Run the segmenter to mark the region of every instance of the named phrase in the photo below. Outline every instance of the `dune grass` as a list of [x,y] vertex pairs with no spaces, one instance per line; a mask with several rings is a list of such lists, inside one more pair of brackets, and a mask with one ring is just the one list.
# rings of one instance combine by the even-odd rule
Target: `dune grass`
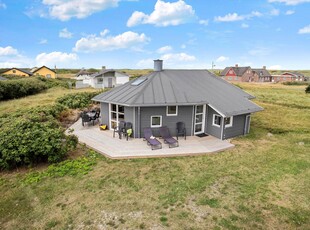
[[[255,102],[266,109],[262,112],[255,114],[252,118],[251,131],[248,136],[233,139],[234,149],[219,153],[202,156],[154,159],[112,160],[96,154],[82,146],[78,151],[84,152],[87,159],[92,159],[93,165],[86,164],[89,160],[71,160],[77,162],[53,166],[53,170],[43,168],[39,169],[25,170],[21,172],[2,172],[0,182],[0,228],[7,229],[174,229],[310,229],[310,223],[310,123],[309,95],[306,95],[300,86],[241,84],[242,88],[256,96]],[[68,173],[74,171],[79,173]]]

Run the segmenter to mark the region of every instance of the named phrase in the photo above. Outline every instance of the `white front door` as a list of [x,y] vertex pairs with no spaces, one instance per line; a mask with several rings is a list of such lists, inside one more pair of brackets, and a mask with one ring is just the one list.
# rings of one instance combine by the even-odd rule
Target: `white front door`
[[195,135],[199,134],[204,133],[205,129],[205,115],[206,105],[197,105],[195,106],[194,129],[194,135]]

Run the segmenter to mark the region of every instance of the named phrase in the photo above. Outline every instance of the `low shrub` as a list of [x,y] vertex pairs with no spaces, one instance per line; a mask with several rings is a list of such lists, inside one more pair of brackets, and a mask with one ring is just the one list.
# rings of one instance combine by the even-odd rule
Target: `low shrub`
[[308,85],[305,90],[306,93],[310,93],[310,85]]
[[81,92],[83,93],[69,94],[64,96],[58,99],[57,102],[58,103],[66,107],[71,109],[84,108],[88,107],[92,102],[91,100],[92,98],[102,92]]
[[46,78],[42,76],[39,76],[35,78],[46,84],[48,88],[57,87],[69,88],[73,86],[74,86],[75,82],[74,80],[60,78],[54,79],[50,78]]
[[18,98],[30,95],[36,94],[42,91],[47,89],[47,85],[40,81],[35,79],[31,79],[27,78],[27,79],[12,80],[4,81],[0,81],[0,100],[5,100]]
[[68,151],[74,149],[76,146],[78,141],[76,136],[70,135],[66,136],[63,129],[59,125],[52,115],[43,116],[39,113],[36,114],[28,113],[15,119],[7,118],[1,118],[2,122],[0,124],[0,169],[8,169],[22,165],[30,165],[42,162],[50,162],[48,163],[58,162],[64,158]]
[[286,85],[309,85],[309,83],[307,82],[301,81],[303,82],[297,81],[294,81],[290,82],[284,82],[281,84]]

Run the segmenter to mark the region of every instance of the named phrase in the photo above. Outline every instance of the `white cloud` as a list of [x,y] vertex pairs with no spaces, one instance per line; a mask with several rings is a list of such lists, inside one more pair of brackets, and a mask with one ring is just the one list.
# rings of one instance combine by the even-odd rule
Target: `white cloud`
[[298,33],[301,34],[309,34],[310,32],[310,23],[309,25],[304,27],[304,28],[299,29]]
[[295,13],[295,11],[291,10],[287,10],[285,14],[287,15],[291,15]]
[[157,53],[163,54],[161,53],[166,53],[172,50],[172,47],[170,46],[166,46],[159,48],[157,51]]
[[265,47],[259,47],[261,46],[257,47],[256,47],[249,51],[249,54],[253,56],[265,56],[269,55],[271,51],[270,49]]
[[282,69],[282,66],[280,65],[271,65],[273,66],[269,66],[268,69],[273,70],[278,70]]
[[53,18],[55,18],[64,21],[69,20],[72,18],[77,18],[79,19],[87,17],[93,14],[94,13],[113,7],[117,7],[118,5],[119,0],[64,0],[43,0],[42,3],[47,6],[48,6],[49,10],[49,15]]
[[242,23],[241,26],[243,28],[249,28],[249,25],[245,23]]
[[106,29],[101,32],[100,33],[101,36],[103,37],[109,33],[110,31],[107,29]]
[[180,62],[195,61],[196,59],[196,57],[182,52],[183,53],[170,53],[162,55],[160,59],[165,60],[163,61],[174,62]]
[[76,61],[78,58],[77,54],[73,53],[54,52],[50,52],[52,53],[41,53],[37,55],[36,59],[36,63],[38,66],[45,65],[49,66],[72,62],[72,61]]
[[245,16],[239,15],[236,13],[230,13],[224,16],[218,16],[214,18],[215,21],[220,22],[228,22],[237,21],[244,20],[245,18]]
[[207,26],[209,23],[209,21],[207,20],[201,20],[200,19],[199,24]]
[[48,42],[48,40],[46,39],[41,39],[39,42],[39,44],[47,44]]
[[60,31],[59,32],[59,36],[60,38],[64,38],[69,39],[73,37],[73,33],[69,32],[67,28],[65,28]]
[[153,65],[153,61],[154,63],[153,59],[142,59],[144,60],[140,60],[137,64],[136,63],[137,67],[142,68],[151,68]]
[[74,51],[81,52],[86,52],[84,53],[99,51],[109,51],[113,50],[130,48],[134,50],[139,50],[137,49],[147,43],[150,39],[144,33],[140,34],[131,31],[127,31],[122,34],[112,37],[114,36],[105,36],[107,34],[108,33],[102,33],[104,36],[102,36],[90,35],[86,37],[82,38],[76,42],[74,49]]
[[0,9],[6,9],[7,7],[5,3],[2,3],[0,0]]
[[183,49],[185,49],[187,46],[184,44],[182,44],[181,47]]
[[0,56],[7,56],[18,55],[18,51],[14,48],[10,46],[6,46],[8,47],[0,47]]
[[263,16],[263,14],[257,11],[253,11],[249,14],[245,15],[239,15],[236,13],[228,13],[227,15],[223,16],[216,16],[214,19],[214,21],[219,22],[227,22],[242,21],[246,19],[250,19],[254,17],[259,17]]
[[278,16],[280,14],[280,10],[276,9],[274,9],[270,11],[270,15],[273,16]]
[[216,61],[217,62],[223,62],[229,60],[229,57],[221,56],[217,58]]
[[174,26],[186,23],[195,19],[195,12],[192,7],[193,6],[188,5],[182,0],[175,2],[171,3],[158,0],[155,5],[154,10],[150,15],[148,15],[142,12],[136,11],[130,17],[127,22],[127,27],[132,27],[141,24],[152,24],[156,26],[160,26],[164,27],[169,26]]
[[304,3],[310,2],[310,0],[269,0],[267,1],[272,3],[275,2],[283,3],[287,5],[296,5]]

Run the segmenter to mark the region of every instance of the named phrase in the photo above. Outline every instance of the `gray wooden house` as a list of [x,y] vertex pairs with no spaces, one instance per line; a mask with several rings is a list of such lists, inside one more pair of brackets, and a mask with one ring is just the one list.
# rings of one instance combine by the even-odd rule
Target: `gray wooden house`
[[143,138],[143,128],[147,127],[151,127],[156,136],[159,127],[166,126],[170,129],[171,134],[175,136],[176,130],[176,123],[180,121],[186,123],[187,135],[196,135],[204,133],[214,136],[220,139],[226,139],[247,134],[250,128],[250,122],[251,114],[262,110],[263,109],[249,100],[254,98],[254,97],[213,74],[206,70],[166,70],[162,69],[162,60],[154,60],[154,71],[147,75],[140,77],[125,84],[112,89],[93,98],[94,101],[100,102],[101,106],[101,122],[113,128],[122,120],[133,123],[133,131],[136,138]]

